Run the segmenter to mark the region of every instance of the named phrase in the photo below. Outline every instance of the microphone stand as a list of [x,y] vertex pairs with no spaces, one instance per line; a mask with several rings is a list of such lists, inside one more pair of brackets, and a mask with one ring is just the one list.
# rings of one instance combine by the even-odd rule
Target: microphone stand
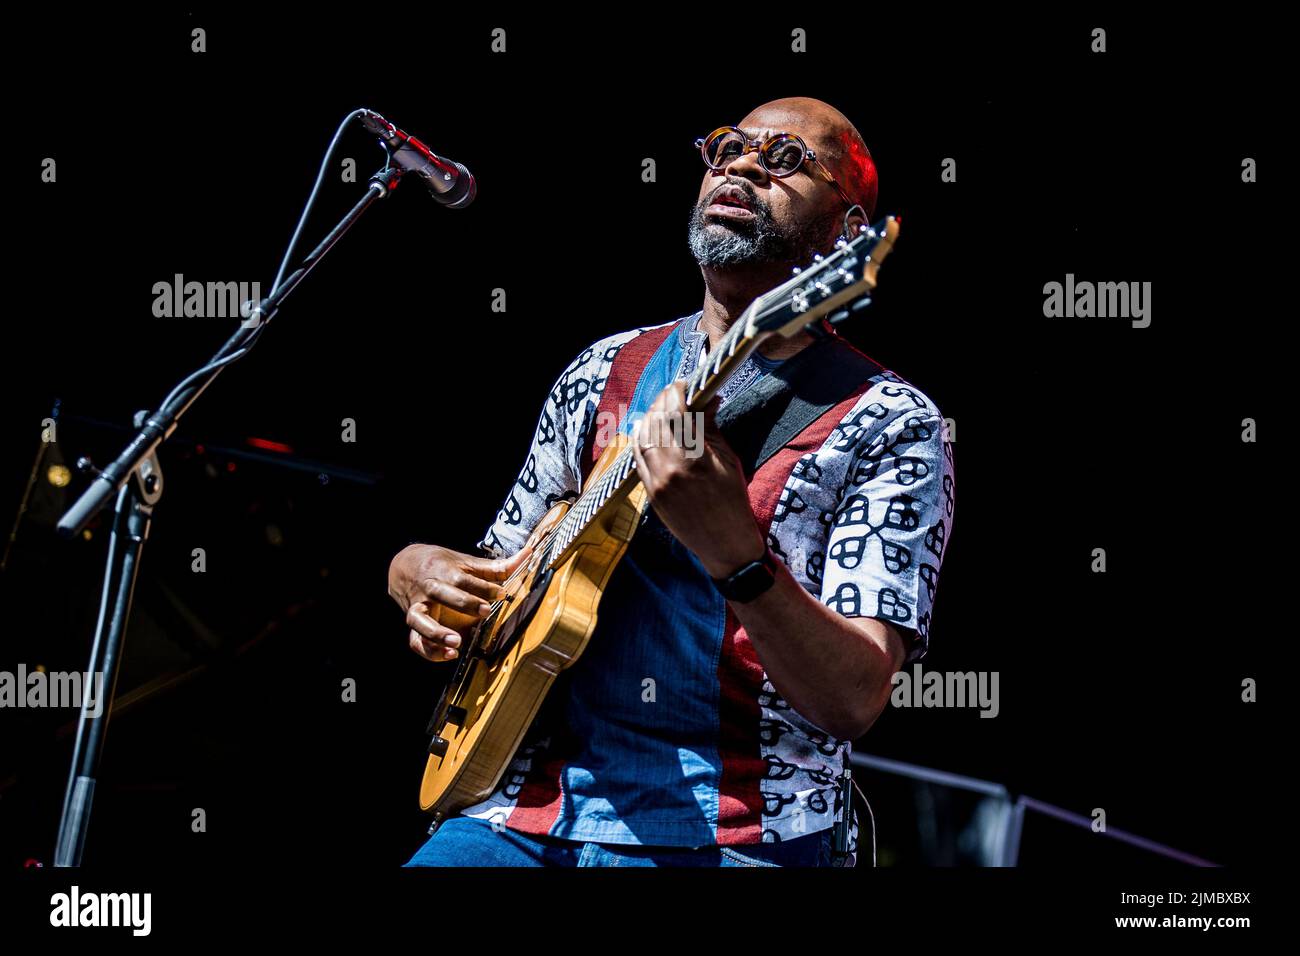
[[[80,866],[85,842],[104,738],[113,703],[121,649],[132,602],[135,583],[154,508],[162,496],[163,484],[156,449],[174,432],[182,416],[228,364],[245,355],[256,343],[265,327],[276,315],[282,302],[376,200],[387,196],[397,186],[404,169],[390,165],[370,178],[367,193],[283,282],[252,309],[249,317],[207,364],[181,381],[155,413],[136,412],[134,425],[139,431],[115,460],[97,474],[91,485],[61,518],[56,530],[64,539],[77,536],[116,492],[117,498],[107,557],[99,614],[83,691],[82,705],[53,864],[58,867]],[[104,675],[99,700],[93,702],[98,714],[91,716],[91,691],[96,673]]]

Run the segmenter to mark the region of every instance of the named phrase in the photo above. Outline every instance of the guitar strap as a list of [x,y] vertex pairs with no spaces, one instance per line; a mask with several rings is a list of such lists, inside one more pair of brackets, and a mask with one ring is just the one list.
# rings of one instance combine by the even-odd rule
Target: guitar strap
[[725,403],[717,414],[716,422],[741,460],[747,480],[769,459],[820,416],[843,400],[868,379],[883,370],[881,366],[836,335],[817,325],[812,331],[821,337]]

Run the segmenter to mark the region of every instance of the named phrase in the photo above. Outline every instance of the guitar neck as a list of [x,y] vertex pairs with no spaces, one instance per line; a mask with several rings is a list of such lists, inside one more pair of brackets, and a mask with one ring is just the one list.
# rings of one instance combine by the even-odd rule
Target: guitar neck
[[747,309],[720,339],[716,348],[706,354],[705,359],[687,381],[686,403],[688,411],[699,412],[709,403],[726,380],[771,333],[751,331],[750,319],[762,302],[761,297]]

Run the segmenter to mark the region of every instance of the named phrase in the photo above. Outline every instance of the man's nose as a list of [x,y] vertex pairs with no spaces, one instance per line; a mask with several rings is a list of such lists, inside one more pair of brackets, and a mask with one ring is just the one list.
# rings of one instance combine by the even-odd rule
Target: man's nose
[[758,150],[749,150],[731,159],[721,171],[729,177],[742,177],[760,185],[765,185],[768,181],[768,174],[760,162]]

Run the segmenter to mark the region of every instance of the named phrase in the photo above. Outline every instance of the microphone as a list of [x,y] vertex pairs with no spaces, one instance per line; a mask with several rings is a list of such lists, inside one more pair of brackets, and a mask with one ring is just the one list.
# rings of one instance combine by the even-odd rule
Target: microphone
[[472,202],[476,195],[476,182],[472,174],[461,164],[438,156],[420,141],[399,129],[375,112],[363,109],[359,118],[368,131],[376,135],[393,153],[393,160],[406,171],[414,173],[423,180],[435,199],[440,203],[454,209],[464,208]]

